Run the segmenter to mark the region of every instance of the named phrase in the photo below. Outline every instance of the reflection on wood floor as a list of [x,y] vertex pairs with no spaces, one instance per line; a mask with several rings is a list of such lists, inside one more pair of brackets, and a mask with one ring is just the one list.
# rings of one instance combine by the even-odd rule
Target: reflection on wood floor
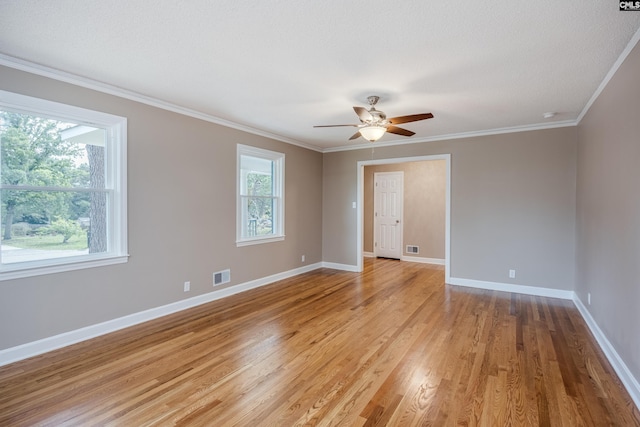
[[62,349],[35,358],[0,368],[0,426],[66,425],[96,425],[283,426],[310,425],[373,426],[462,425],[503,426],[512,425],[627,426],[640,425],[639,413],[595,342],[572,302],[568,301],[445,285],[442,267],[380,259],[366,259],[364,274],[322,269]]

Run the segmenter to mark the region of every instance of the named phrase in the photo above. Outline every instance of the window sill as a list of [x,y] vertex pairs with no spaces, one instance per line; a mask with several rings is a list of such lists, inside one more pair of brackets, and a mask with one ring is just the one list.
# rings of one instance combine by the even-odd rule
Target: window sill
[[5,265],[0,272],[0,281],[24,278],[35,276],[51,274],[77,270],[105,266],[124,263],[128,262],[129,254],[125,255],[115,255],[99,258],[90,258],[82,260],[77,259],[69,260],[55,264],[48,264],[40,266],[35,265],[31,266]]
[[262,238],[258,238],[239,240],[236,241],[236,246],[239,247],[252,245],[282,241],[286,238],[283,234],[279,236],[274,236]]

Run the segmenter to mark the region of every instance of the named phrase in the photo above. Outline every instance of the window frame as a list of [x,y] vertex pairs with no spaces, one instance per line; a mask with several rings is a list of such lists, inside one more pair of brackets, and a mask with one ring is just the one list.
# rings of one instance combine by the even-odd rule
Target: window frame
[[[76,270],[123,263],[128,262],[127,189],[127,118],[43,99],[0,90],[0,108],[13,112],[34,115],[45,118],[75,123],[103,129],[106,135],[105,148],[105,187],[108,200],[107,217],[107,251],[98,253],[3,264],[0,256],[0,281]],[[44,187],[38,187],[39,190],[47,189]],[[23,190],[30,190],[26,185]],[[4,188],[0,182],[0,188]]]
[[[239,144],[237,144],[236,199],[236,247],[281,241],[285,239],[285,154],[265,149]],[[243,221],[244,215],[242,199],[248,196],[241,193],[243,180],[242,165],[241,160],[242,156],[248,156],[272,162],[273,166],[272,180],[273,192],[272,198],[277,204],[273,214],[273,233],[265,236],[243,236]]]

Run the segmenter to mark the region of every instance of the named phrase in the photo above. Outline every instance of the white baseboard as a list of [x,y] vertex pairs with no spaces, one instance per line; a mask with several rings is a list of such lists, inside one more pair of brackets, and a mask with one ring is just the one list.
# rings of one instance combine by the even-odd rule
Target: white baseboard
[[97,324],[78,329],[6,349],[0,351],[0,366],[2,366],[64,347],[138,324],[226,297],[317,269],[322,267],[324,263],[317,263],[276,274],[205,294],[182,300],[162,306],[146,310]]
[[[428,258],[411,256],[406,256],[404,255],[400,257],[402,261],[430,264],[441,265],[445,265],[445,259]],[[376,253],[371,252],[363,252],[363,257],[368,258],[374,258]]]
[[333,269],[341,270],[351,272],[359,272],[358,267],[354,265],[341,264],[337,263],[326,262],[322,262],[322,267]]
[[640,408],[640,384],[628,368],[613,346],[606,337],[580,299],[575,295],[573,301],[604,353],[609,362],[613,367],[637,407]]
[[452,285],[469,287],[499,291],[516,293],[554,298],[574,300],[574,291],[561,290],[549,288],[537,287],[503,283],[493,282],[451,277],[447,283]]
[[445,259],[425,258],[425,257],[403,256],[402,255],[401,260],[404,261],[420,263],[428,264],[441,265],[445,265]]

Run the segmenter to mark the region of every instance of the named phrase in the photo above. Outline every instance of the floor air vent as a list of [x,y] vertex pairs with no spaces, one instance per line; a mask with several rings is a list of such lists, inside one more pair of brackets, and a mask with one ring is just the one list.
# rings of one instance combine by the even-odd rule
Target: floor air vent
[[213,274],[213,285],[216,286],[230,282],[230,270],[228,269],[223,271],[217,272]]
[[407,253],[418,254],[419,252],[419,248],[418,246],[408,245],[406,247],[406,251]]

